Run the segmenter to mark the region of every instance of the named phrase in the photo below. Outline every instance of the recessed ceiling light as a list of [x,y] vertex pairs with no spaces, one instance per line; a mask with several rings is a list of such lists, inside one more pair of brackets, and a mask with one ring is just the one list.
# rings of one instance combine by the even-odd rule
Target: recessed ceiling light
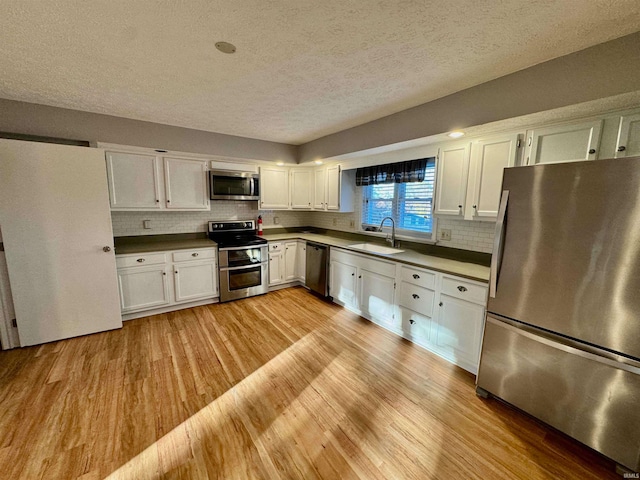
[[276,165],[279,166],[283,166],[284,164],[284,162],[283,161],[280,161],[276,162]]
[[313,162],[317,165],[319,165],[323,164],[323,161],[322,160],[316,160]]
[[221,41],[216,43],[215,46],[218,50],[224,53],[228,54],[232,54],[236,52],[236,48],[233,44],[226,42]]
[[452,138],[459,138],[465,135],[465,133],[460,131],[453,131],[449,133],[448,136]]

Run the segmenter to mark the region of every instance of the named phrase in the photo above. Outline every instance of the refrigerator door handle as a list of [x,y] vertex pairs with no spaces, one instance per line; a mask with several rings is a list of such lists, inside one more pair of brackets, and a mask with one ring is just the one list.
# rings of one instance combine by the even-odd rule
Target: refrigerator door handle
[[492,323],[535,341],[565,352],[569,353],[610,366],[617,369],[640,375],[640,362],[594,347],[591,347],[573,340],[550,333],[541,331],[529,326],[503,318],[497,318],[491,315],[487,315],[487,322]]
[[502,261],[503,249],[503,245],[505,230],[505,220],[509,194],[508,190],[502,191],[496,226],[494,241],[493,254],[491,259],[490,272],[490,289],[489,293],[491,298],[496,298],[498,275]]

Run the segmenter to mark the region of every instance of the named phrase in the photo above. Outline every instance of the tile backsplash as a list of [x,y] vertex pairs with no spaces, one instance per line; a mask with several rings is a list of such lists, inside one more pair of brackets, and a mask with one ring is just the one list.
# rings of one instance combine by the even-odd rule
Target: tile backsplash
[[[114,236],[148,235],[161,234],[203,232],[207,231],[207,222],[213,220],[223,220],[256,219],[259,214],[263,216],[263,224],[266,231],[270,228],[308,226],[348,232],[359,232],[361,204],[357,200],[354,213],[345,213],[294,211],[258,211],[256,202],[214,201],[210,211],[194,212],[112,212],[112,221]],[[488,253],[492,252],[495,223],[469,221],[439,217],[437,223],[438,230],[451,229],[451,241],[438,241],[437,244],[446,247]],[[143,229],[143,220],[150,220],[152,229]]]
[[[210,211],[178,212],[159,211],[155,212],[111,212],[114,236],[150,235],[161,234],[203,232],[207,231],[207,222],[214,220],[234,220],[257,219],[258,215],[262,215],[264,228],[277,227],[296,227],[309,225],[309,212],[287,211],[257,211],[257,202],[225,201],[214,201]],[[143,220],[150,220],[152,229],[143,229]]]

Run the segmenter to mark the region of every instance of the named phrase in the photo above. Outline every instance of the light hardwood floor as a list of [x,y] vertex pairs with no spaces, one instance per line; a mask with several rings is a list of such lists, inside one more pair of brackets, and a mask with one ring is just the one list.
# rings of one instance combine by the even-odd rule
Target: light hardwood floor
[[120,330],[0,353],[0,478],[22,479],[111,478],[328,479],[350,478],[379,479],[479,478],[484,479],[616,479],[612,464],[599,455],[496,400],[482,400],[474,394],[474,376],[335,305],[320,300],[301,288],[291,288],[236,302],[201,307],[130,321]]

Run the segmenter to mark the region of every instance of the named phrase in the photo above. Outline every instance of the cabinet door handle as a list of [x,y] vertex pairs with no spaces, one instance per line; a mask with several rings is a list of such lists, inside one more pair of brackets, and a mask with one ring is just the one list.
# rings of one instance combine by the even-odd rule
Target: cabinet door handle
[[350,274],[353,276],[355,276],[355,273]]
[[360,279],[363,277],[360,275],[357,277]]
[[617,150],[618,152],[622,152],[626,150],[626,147],[622,145],[618,147]]
[[170,203],[170,199],[167,199],[167,203]]
[[477,210],[477,205],[473,205],[472,208],[475,210]]
[[461,209],[462,209],[462,205],[458,205],[458,208]]
[[466,292],[467,290],[467,288],[463,286],[458,286],[457,289],[461,292]]
[[416,323],[417,322],[413,319],[410,319],[409,321],[412,325]]
[[111,251],[111,247],[109,246],[104,246],[103,249],[103,251],[108,253],[109,252]]
[[415,279],[419,279],[421,277],[417,274],[413,274],[413,278]]
[[140,258],[136,260],[138,261],[137,262],[141,263],[145,262],[145,259],[144,258]]
[[591,154],[595,154],[596,152],[596,150],[594,149],[590,149],[588,153]]
[[412,294],[412,296],[414,299],[418,299],[420,298],[418,294]]
[[197,253],[192,253],[192,256],[195,257],[199,256],[199,254]]
[[156,203],[159,203],[161,201],[158,199],[156,199]]
[[175,274],[178,274],[178,271],[175,271]]
[[443,302],[440,302],[439,305],[441,308],[443,306]]
[[162,272],[163,275],[166,276],[166,272]]

